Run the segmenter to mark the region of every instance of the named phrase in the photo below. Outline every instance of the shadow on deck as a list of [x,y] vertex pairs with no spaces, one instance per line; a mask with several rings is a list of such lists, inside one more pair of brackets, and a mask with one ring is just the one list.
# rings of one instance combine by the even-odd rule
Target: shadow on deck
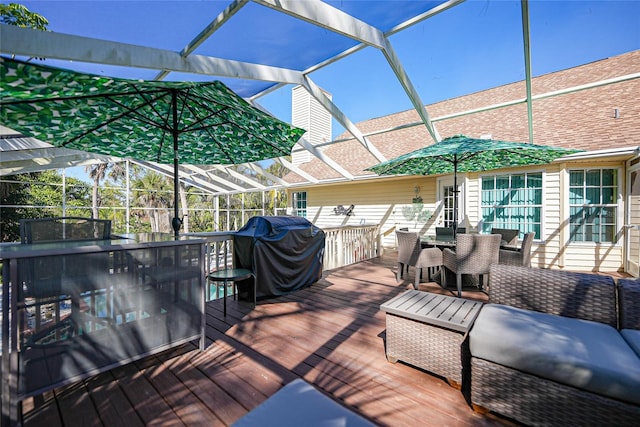
[[[195,344],[187,345],[23,401],[25,426],[137,426],[150,425],[225,426],[231,424],[294,379],[302,378],[333,398],[377,424],[385,426],[446,425],[450,426],[507,425],[512,423],[492,414],[481,415],[473,411],[461,392],[449,386],[445,379],[402,363],[392,364],[386,360],[384,348],[385,317],[379,305],[412,286],[414,269],[402,283],[395,282],[396,253],[389,253],[384,257],[325,272],[321,280],[310,287],[286,296],[260,301],[254,310],[245,303],[228,298],[228,315],[223,316],[221,299],[207,304],[206,351],[198,351]],[[423,284],[424,290],[454,294],[435,285]],[[463,292],[464,297],[486,300],[485,293]]]

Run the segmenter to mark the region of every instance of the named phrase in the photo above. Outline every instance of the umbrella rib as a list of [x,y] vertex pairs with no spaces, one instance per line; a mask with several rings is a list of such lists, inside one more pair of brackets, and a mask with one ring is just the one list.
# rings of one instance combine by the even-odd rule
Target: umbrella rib
[[[193,108],[189,102],[188,103],[185,95],[183,101],[183,109],[186,108],[197,118],[194,123],[190,125],[185,127],[183,131],[191,131],[202,130],[206,129],[210,127],[209,125],[199,126],[201,127],[194,126],[202,123],[211,118],[219,115],[230,107],[224,103],[224,108],[218,110],[212,111],[211,107],[202,102],[196,102],[199,106],[206,110],[211,111],[211,113],[207,114],[203,117],[199,117],[198,112]],[[199,101],[197,100],[212,102],[217,102],[197,95],[192,95],[191,101]],[[216,123],[216,125],[226,124],[230,122],[227,120],[222,122]]]
[[[155,122],[147,120],[134,109],[116,100],[110,95],[102,95],[101,97],[125,109],[126,111],[111,118],[105,122],[103,122],[91,128],[71,139],[62,143],[61,146],[65,146],[83,138],[101,128],[103,128],[127,115],[134,114],[136,117],[144,119],[142,121],[152,125],[157,126]],[[151,99],[149,99],[144,103],[136,107],[138,108],[150,104],[162,96]]]
[[[137,117],[139,121],[156,127],[162,129],[166,132],[172,128],[169,124],[168,119],[169,121],[168,115],[165,116],[162,112],[157,109],[156,101],[170,94],[172,90],[168,89],[164,89],[158,97],[148,98],[148,93],[144,91],[140,91],[135,85],[132,85],[134,89],[146,102],[142,104],[136,109],[130,112]],[[139,113],[138,109],[145,106],[149,106],[153,111],[156,117],[160,118],[160,121],[155,121]],[[111,101],[127,109],[127,106],[120,103],[119,101],[111,100]]]
[[[233,106],[223,103],[218,100],[211,100],[199,95],[193,95],[191,99],[195,101],[199,105],[204,108],[211,109],[205,105],[205,102],[215,102],[225,107],[212,113],[200,119],[187,128],[192,131],[197,130],[203,130],[207,132],[211,138],[217,142],[220,148],[231,162],[236,164],[236,160],[231,157],[228,151],[224,149],[224,144],[220,142],[210,130],[211,126],[207,126],[195,127],[194,125],[201,123],[210,118],[216,116],[220,116],[225,111],[233,108]],[[251,140],[257,140],[275,149],[275,150],[283,155],[290,155],[290,153],[284,151],[276,144],[246,129],[239,126],[231,120],[226,120],[216,123],[217,126],[227,124],[243,131],[249,136]],[[196,117],[198,115],[189,103],[183,102]]]
[[[203,126],[197,127],[194,125],[203,123],[208,119],[215,116],[219,116],[221,112],[230,107],[226,106],[223,109],[214,111],[204,117],[199,117],[197,112],[186,99],[182,100],[182,108],[180,113],[181,117],[185,108],[189,110],[193,116],[198,119],[191,125],[184,128],[183,131],[190,131],[203,130],[208,134],[211,139],[217,143],[220,150],[231,163],[236,163],[235,161],[229,153],[211,130],[211,126]],[[199,105],[207,110],[211,111],[211,109],[202,103],[198,102]],[[195,98],[203,99],[199,96],[195,96],[191,99],[196,100]],[[217,123],[215,125],[221,125],[229,121]],[[184,99],[187,96],[180,96]],[[186,94],[180,93],[180,95],[184,95]]]

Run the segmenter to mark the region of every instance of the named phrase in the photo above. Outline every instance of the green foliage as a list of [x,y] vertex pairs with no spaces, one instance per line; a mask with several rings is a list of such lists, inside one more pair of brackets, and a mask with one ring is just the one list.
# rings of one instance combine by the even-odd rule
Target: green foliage
[[[19,219],[24,218],[38,218],[62,215],[62,177],[56,170],[43,171],[45,172],[23,174],[5,177],[0,183],[0,194],[2,198],[0,212],[0,237],[3,242],[20,240]],[[70,177],[66,178],[66,216],[87,216],[87,209],[79,208],[87,205],[90,198],[90,187],[80,180]]]
[[[173,214],[173,179],[132,164],[130,171],[131,194],[129,216],[127,219],[125,180],[124,172],[110,164],[99,169],[92,166],[85,170],[94,181],[87,182],[67,176],[64,192],[62,186],[63,179],[59,170],[50,170],[44,172],[3,177],[0,181],[0,194],[2,198],[0,212],[0,235],[3,241],[19,241],[19,218],[37,218],[63,215],[62,205],[64,200],[66,207],[65,216],[91,217],[93,202],[98,207],[99,219],[111,219],[113,233],[162,231],[171,233],[169,221]],[[189,232],[234,229],[242,227],[251,216],[262,215],[262,192],[250,192],[243,195],[239,193],[217,197],[194,187],[186,186],[186,204],[188,208]],[[274,215],[277,209],[287,208],[287,192],[281,189],[268,191],[264,196],[264,215]],[[216,225],[216,197],[219,203],[220,215]],[[243,173],[257,179],[252,170],[247,168]],[[227,225],[227,211],[230,211],[230,218]],[[96,188],[98,197],[93,201]],[[277,174],[285,171],[271,170]]]
[[136,232],[156,232],[160,231],[169,232],[168,216],[164,216],[173,206],[173,181],[165,176],[155,172],[148,172],[143,174],[139,174],[132,182],[132,191],[133,195],[132,200],[133,205],[142,207],[142,209],[136,209],[132,210],[133,217],[130,219]]
[[214,196],[209,194],[203,194],[197,189],[192,187],[187,190],[187,199],[189,207],[189,223],[190,231],[194,232],[201,231],[209,231],[216,230],[214,206]]
[[49,23],[47,19],[40,15],[31,11],[23,5],[15,3],[8,4],[0,4],[0,23],[22,27],[32,28],[38,30],[47,31],[47,27]]

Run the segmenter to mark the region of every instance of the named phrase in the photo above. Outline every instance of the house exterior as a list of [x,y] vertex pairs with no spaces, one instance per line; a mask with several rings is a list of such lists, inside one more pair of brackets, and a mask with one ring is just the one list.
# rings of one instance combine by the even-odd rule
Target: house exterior
[[[589,271],[626,271],[635,276],[639,275],[640,253],[640,73],[640,50],[532,79],[533,143],[584,150],[546,165],[493,170],[458,175],[459,224],[480,232],[488,232],[493,227],[519,228],[521,232],[536,231],[532,261],[534,266]],[[322,180],[320,184],[309,184],[293,173],[284,178],[292,184],[289,192],[293,212],[304,216],[320,227],[378,224],[384,247],[395,247],[394,229],[405,227],[427,234],[435,234],[435,226],[450,226],[454,194],[452,175],[430,176],[378,176],[364,169],[380,162],[349,134],[343,134],[333,143],[322,148],[323,153],[339,162],[354,178],[348,180],[318,159],[299,165],[302,170]],[[441,137],[463,134],[472,137],[529,142],[525,82],[517,82],[426,106]],[[370,142],[388,159],[434,143],[414,109],[356,124]]]

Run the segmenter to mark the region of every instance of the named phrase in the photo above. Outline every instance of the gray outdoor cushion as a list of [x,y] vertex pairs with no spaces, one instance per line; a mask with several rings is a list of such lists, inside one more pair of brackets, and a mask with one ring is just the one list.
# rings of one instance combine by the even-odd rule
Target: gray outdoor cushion
[[469,336],[470,349],[472,356],[526,372],[564,384],[640,405],[640,359],[614,327],[600,323],[525,310],[503,305],[488,304],[483,307],[474,324]]
[[640,330],[632,329],[622,329],[620,332],[629,345],[630,345],[640,358]]
[[331,399],[301,379],[297,379],[288,384],[233,424],[233,427],[338,427],[373,427],[376,425]]

